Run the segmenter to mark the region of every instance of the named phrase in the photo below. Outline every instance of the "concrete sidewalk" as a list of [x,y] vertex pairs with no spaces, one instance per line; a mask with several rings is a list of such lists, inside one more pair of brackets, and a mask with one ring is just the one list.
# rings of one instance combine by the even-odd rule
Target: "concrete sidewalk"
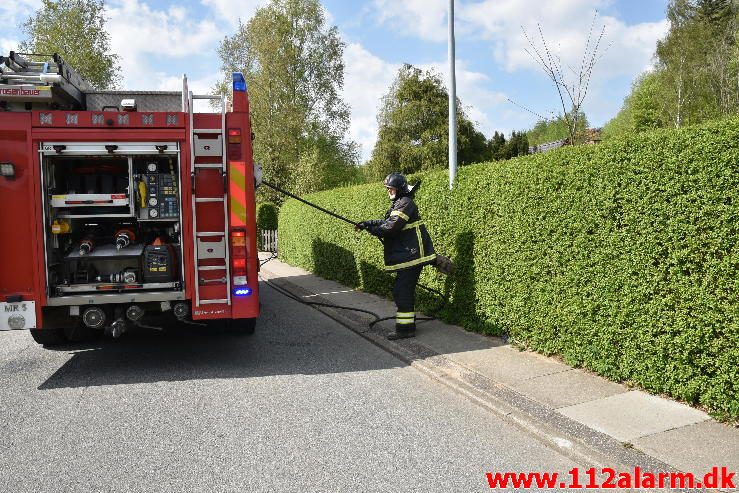
[[[653,470],[680,470],[701,476],[715,466],[726,466],[732,471],[739,471],[739,429],[716,422],[704,412],[674,401],[629,388],[539,354],[520,351],[505,344],[500,338],[484,336],[435,320],[418,324],[417,338],[391,342],[383,337],[394,325],[393,320],[382,322],[369,329],[370,315],[346,310],[318,307],[325,313],[402,360],[475,400],[574,458],[597,467],[613,467],[624,472],[636,466]],[[304,300],[359,308],[373,312],[381,317],[394,316],[396,308],[391,301],[346,287],[274,259],[262,266],[261,276]]]

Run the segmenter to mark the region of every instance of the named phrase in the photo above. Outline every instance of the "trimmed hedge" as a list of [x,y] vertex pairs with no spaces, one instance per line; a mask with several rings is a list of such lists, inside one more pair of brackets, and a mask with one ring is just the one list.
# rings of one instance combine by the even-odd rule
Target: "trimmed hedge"
[[258,230],[274,230],[278,229],[278,220],[279,208],[275,203],[268,202],[257,203],[256,210],[256,221]]
[[[431,294],[419,289],[418,309],[435,312],[444,319],[487,334],[506,333],[517,342],[545,354],[558,354],[570,365],[587,368],[605,376],[706,407],[722,418],[739,419],[739,147],[739,118],[680,130],[658,131],[600,145],[569,148],[507,161],[460,168],[456,188],[450,193],[446,171],[419,175],[424,184],[416,198],[438,252],[451,256],[459,267],[455,279],[443,278],[432,269],[425,269],[420,282],[444,292],[448,303],[444,308]],[[382,247],[377,240],[292,199],[280,211],[280,255],[285,261],[366,291],[390,295],[391,278],[382,271]],[[389,203],[380,184],[344,188],[313,194],[307,199],[356,220],[381,217]]]

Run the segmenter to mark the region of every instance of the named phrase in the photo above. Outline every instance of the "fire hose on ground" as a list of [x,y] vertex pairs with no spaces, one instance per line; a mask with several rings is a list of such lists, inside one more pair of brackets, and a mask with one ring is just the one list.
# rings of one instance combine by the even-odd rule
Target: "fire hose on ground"
[[[375,313],[367,310],[356,308],[325,303],[305,301],[282,287],[278,286],[266,279],[261,279],[269,286],[287,297],[306,305],[321,306],[329,308],[334,308],[360,312],[371,315],[376,318],[369,325],[370,330],[376,324],[382,321],[393,319],[396,317],[381,317]],[[355,226],[359,226],[359,223],[342,216],[310,202],[275,185],[262,180],[262,184],[278,192],[316,209],[326,214]],[[449,259],[440,255],[442,262],[446,263],[445,270],[439,269],[442,273],[449,274],[453,273],[453,265]],[[442,302],[442,307],[446,302],[444,294],[432,288],[419,284],[417,285],[421,288],[439,296]],[[277,257],[275,253],[271,256],[259,264],[263,265]],[[415,319],[420,322],[434,320],[433,318],[425,317]]]

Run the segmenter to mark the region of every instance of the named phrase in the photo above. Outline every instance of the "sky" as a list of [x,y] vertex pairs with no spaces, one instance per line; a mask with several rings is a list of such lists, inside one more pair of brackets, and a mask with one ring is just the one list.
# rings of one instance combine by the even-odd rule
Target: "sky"
[[[529,129],[542,117],[562,112],[556,88],[527,50],[531,51],[523,31],[537,41],[539,26],[553,54],[561,59],[570,81],[580,67],[588,33],[594,18],[596,32],[606,28],[583,107],[592,127],[600,127],[617,113],[635,78],[651,67],[657,41],[667,33],[668,23],[665,17],[666,0],[455,0],[456,71],[457,93],[467,114],[488,138],[496,131],[509,132]],[[376,116],[379,105],[403,62],[434,71],[448,81],[447,0],[321,0],[329,23],[337,26],[344,43],[345,78],[343,96],[352,109],[349,138],[360,144],[362,161],[369,158],[377,136]],[[187,74],[191,90],[206,94],[220,77],[217,49],[223,38],[234,33],[240,20],[247,21],[268,0],[106,0],[106,6],[112,51],[120,56],[124,89],[182,90],[182,74]],[[24,34],[17,27],[39,7],[41,0],[16,0],[0,3],[4,27],[0,34],[0,53],[16,49]],[[541,41],[534,42],[541,49]]]

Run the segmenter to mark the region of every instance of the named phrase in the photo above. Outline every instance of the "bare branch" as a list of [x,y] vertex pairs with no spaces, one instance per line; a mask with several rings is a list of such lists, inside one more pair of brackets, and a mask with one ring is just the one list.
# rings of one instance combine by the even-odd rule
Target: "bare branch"
[[[536,116],[541,120],[545,121],[549,121],[551,119],[550,118],[545,117],[526,107],[520,104],[509,98],[507,98],[508,101],[518,107]],[[554,115],[554,112],[552,111],[552,115]]]
[[543,31],[540,24],[537,24],[538,29],[544,48],[546,54],[549,62],[550,71],[554,74],[556,70],[559,74],[559,79],[554,75],[555,84],[563,109],[563,113],[566,115],[567,110],[565,104],[561,89],[560,90],[561,83],[557,82],[562,80],[561,73],[561,68],[554,64],[551,54],[543,34]]
[[[562,109],[562,120],[566,123],[572,145],[574,143],[583,102],[587,96],[595,66],[605,54],[600,52],[603,39],[605,35],[605,24],[596,37],[595,32],[598,12],[596,11],[591,22],[585,42],[579,69],[563,61],[560,55],[561,48],[555,53],[550,49],[550,45],[545,38],[541,24],[537,23],[538,39],[536,43],[523,26],[521,28],[530,49],[525,49],[526,53],[539,65],[550,80],[554,83]],[[537,113],[509,99],[510,102],[543,120],[548,120]],[[565,76],[564,69],[572,74],[572,80]],[[608,51],[609,45],[604,51]]]

